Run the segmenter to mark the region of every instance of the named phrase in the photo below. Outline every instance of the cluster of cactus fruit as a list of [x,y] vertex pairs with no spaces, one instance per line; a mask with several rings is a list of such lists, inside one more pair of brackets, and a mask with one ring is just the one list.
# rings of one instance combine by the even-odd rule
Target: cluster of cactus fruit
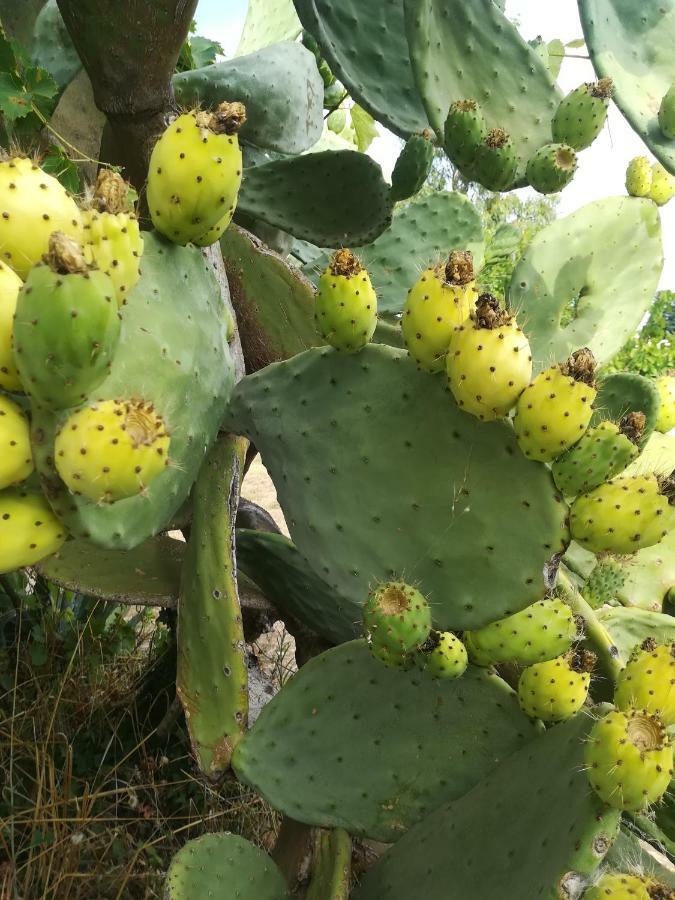
[[[12,155],[0,161],[0,574],[37,564],[48,577],[88,590],[75,560],[106,550],[106,564],[139,581],[135,553],[161,556],[165,531],[188,524],[178,603],[177,688],[197,764],[208,779],[230,770],[289,819],[315,828],[308,900],[491,900],[674,898],[675,880],[667,865],[644,860],[638,833],[667,849],[675,839],[669,816],[660,816],[672,781],[675,716],[675,631],[670,614],[675,578],[675,376],[603,375],[602,368],[636,330],[655,292],[662,265],[659,208],[675,194],[675,88],[671,87],[674,7],[646,0],[651,14],[636,18],[628,3],[598,14],[595,0],[578,0],[586,40],[598,79],[562,97],[535,49],[524,43],[494,0],[407,0],[400,4],[295,0],[296,15],[250,4],[252,53],[173,77],[177,98],[191,109],[171,116],[149,155],[146,183],[137,185],[149,217],[140,229],[129,184],[107,167],[80,203],[27,156]],[[498,192],[529,185],[544,194],[559,192],[574,178],[578,155],[601,133],[612,97],[658,159],[629,162],[625,196],[590,205],[538,234],[516,266],[506,298],[482,290],[481,271],[487,255],[478,214],[466,197],[447,191],[419,194],[440,145],[463,177]],[[247,663],[237,573],[243,570],[288,621],[335,645],[304,663],[247,729]],[[209,834],[185,844],[169,868],[168,900],[212,896],[278,900],[291,895],[280,870],[266,853],[234,834]],[[345,94],[406,140],[387,184],[373,161],[354,151],[315,149],[326,106],[329,130],[345,136]],[[275,484],[292,538],[234,526],[247,440],[257,449]],[[643,62],[658,71],[647,120],[622,63],[625,40],[659,24],[671,42]],[[350,834],[391,844],[350,894]],[[233,322],[212,265],[214,252],[224,259],[236,314]],[[388,57],[369,43],[380,31],[388,36]],[[88,567],[92,594],[110,591]],[[248,375],[236,360],[240,338]]]

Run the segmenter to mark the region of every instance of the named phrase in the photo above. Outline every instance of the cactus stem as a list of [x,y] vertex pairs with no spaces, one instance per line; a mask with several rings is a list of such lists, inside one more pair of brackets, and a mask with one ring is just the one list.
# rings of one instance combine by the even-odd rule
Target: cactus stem
[[593,646],[596,655],[605,675],[614,683],[623,667],[618,648],[613,642],[611,637],[597,617],[594,611],[561,568],[558,572],[557,584],[563,599],[567,602],[575,615],[582,616],[586,637]]

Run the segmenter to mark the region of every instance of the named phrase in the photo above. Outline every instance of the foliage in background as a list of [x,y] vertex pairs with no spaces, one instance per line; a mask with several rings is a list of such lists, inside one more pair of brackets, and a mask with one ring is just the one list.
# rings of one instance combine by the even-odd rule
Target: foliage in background
[[670,369],[675,369],[675,291],[665,290],[658,293],[647,320],[637,335],[628,342],[604,370],[609,373],[625,370],[646,376],[657,376]]

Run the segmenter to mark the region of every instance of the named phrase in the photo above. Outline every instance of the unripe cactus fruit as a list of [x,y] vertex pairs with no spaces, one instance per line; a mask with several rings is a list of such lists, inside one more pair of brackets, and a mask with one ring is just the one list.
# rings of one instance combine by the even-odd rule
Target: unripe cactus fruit
[[658,543],[675,525],[675,477],[661,478],[654,475],[616,477],[590,492],[577,497],[572,505],[570,515],[570,528],[572,537],[584,547],[596,553],[609,552],[623,554],[629,554]]
[[642,709],[659,716],[667,727],[675,724],[675,642],[659,646],[653,638],[648,638],[634,650],[627,664],[618,676],[614,697],[614,703],[618,709],[625,711],[632,707]]
[[662,99],[658,114],[659,125],[664,136],[671,140],[675,140],[675,83],[673,83]]
[[660,163],[655,163],[652,167],[652,179],[648,197],[660,206],[665,205],[675,194],[675,176],[671,175]]
[[83,233],[80,212],[75,202],[57,180],[43,171],[28,158],[14,158],[0,162],[0,240],[0,258],[24,280],[33,265],[39,262],[48,249],[50,235],[55,231],[60,231],[80,240]]
[[616,599],[617,595],[624,585],[626,580],[626,568],[611,558],[605,558],[600,560],[587,579],[583,592],[585,598],[592,608],[597,608]]
[[368,274],[357,257],[349,250],[343,249],[335,252],[329,265],[319,278],[315,303],[315,322],[318,331],[331,346],[343,352],[354,352],[363,348],[371,339],[377,323],[377,298]]
[[60,232],[50,235],[49,251],[45,262],[34,267],[18,296],[13,333],[15,362],[25,390],[36,404],[56,409],[77,406],[108,374],[119,337],[120,319],[113,283],[107,275],[87,265],[80,246],[75,240]]
[[366,634],[371,643],[377,646],[386,648],[390,654],[411,653],[427,639],[431,630],[431,614],[429,605],[425,597],[415,588],[402,582],[387,582],[376,587],[369,595],[363,608],[363,618]]
[[469,170],[473,165],[477,149],[486,136],[488,130],[484,115],[478,103],[471,99],[454,101],[450,106],[444,127],[444,147],[451,161],[462,170]]
[[162,420],[151,405],[139,399],[101,401],[74,412],[63,424],[55,439],[55,464],[60,476],[71,491],[95,502],[112,502],[141,493],[163,470],[169,461],[168,453],[170,441]]
[[510,189],[514,183],[518,162],[513,142],[507,132],[500,128],[495,128],[489,131],[476,150],[474,167],[475,177],[484,187],[494,191],[505,191]]
[[0,491],[0,575],[34,564],[44,557],[56,552],[66,539],[66,531],[55,516],[46,500],[41,494],[28,492],[13,488]]
[[397,159],[392,174],[391,198],[397,201],[410,197],[419,191],[428,177],[434,157],[434,145],[432,141],[432,133],[428,130],[420,134],[412,135],[407,141]]
[[466,321],[473,307],[477,294],[475,286],[472,256],[470,251],[452,250],[446,263],[426,269],[408,293],[404,307],[401,325],[403,335],[409,354],[417,363],[419,367],[431,373],[439,372],[444,369],[446,356],[454,328]]
[[656,900],[655,895],[649,892],[649,881],[639,876],[629,874],[608,872],[603,874],[598,881],[586,890],[582,900],[622,900]]
[[526,176],[529,183],[534,189],[543,194],[555,193],[563,189],[572,179],[577,167],[577,161],[576,154],[573,148],[566,144],[558,143],[551,143],[543,146],[537,150],[527,163]]
[[554,462],[551,469],[557,487],[567,496],[573,496],[590,491],[607,480],[621,473],[639,454],[638,444],[644,431],[646,416],[640,412],[626,414],[618,425],[610,421],[604,421],[587,431],[579,441]]
[[575,650],[551,660],[535,664],[523,670],[518,683],[518,698],[522,711],[530,717],[541,719],[546,722],[559,722],[570,718],[578,712],[586,701],[590,684],[590,674],[595,662],[595,655],[589,651]]
[[440,632],[432,630],[428,638],[420,647],[416,655],[416,662],[428,675],[441,679],[450,680],[460,677],[466,670],[468,663],[467,651],[463,643],[452,632]]
[[498,300],[488,293],[479,296],[469,319],[457,327],[451,337],[446,360],[449,387],[460,408],[482,420],[489,421],[506,415],[530,381],[532,370],[532,358],[528,340],[511,314],[500,308]]
[[222,103],[214,113],[197,110],[178,116],[166,130],[155,145],[150,159],[147,191],[148,205],[155,228],[175,243],[185,244],[194,239],[202,239],[212,227],[226,219],[230,221],[236,205],[242,174],[242,157],[237,134],[246,119],[244,106],[240,103]]
[[675,373],[670,372],[657,378],[655,384],[659,395],[660,403],[656,429],[661,432],[666,433],[675,427]]
[[647,157],[639,156],[632,159],[627,166],[625,183],[627,192],[630,196],[641,197],[648,196],[651,188],[652,180],[652,167]]
[[28,477],[34,469],[30,440],[30,427],[28,419],[21,407],[5,395],[0,394],[0,490],[19,483]]
[[13,322],[19,292],[22,286],[22,282],[18,275],[8,266],[0,261],[0,388],[12,392],[22,391],[21,381],[15,365],[13,348],[12,344]]
[[603,127],[607,116],[607,110],[613,91],[612,78],[604,78],[595,83],[582,84],[562,99],[554,116],[552,124],[553,137],[556,142],[567,144],[576,150],[582,150],[591,145]]
[[589,734],[584,754],[588,778],[593,789],[604,802],[617,809],[632,811],[639,811],[660,799],[667,789],[673,774],[673,751],[663,723],[658,717],[641,710],[633,709],[626,711],[611,711],[595,724]]
[[510,662],[525,666],[553,659],[568,651],[577,636],[577,624],[569,606],[560,599],[552,598],[542,600],[514,614],[473,631],[466,631],[463,637],[471,662],[481,666]]
[[103,168],[99,173],[91,208],[82,212],[84,241],[83,251],[86,260],[108,275],[113,283],[119,307],[125,302],[128,294],[140,278],[140,261],[144,246],[137,219],[130,208],[128,198],[128,186],[118,174]]
[[519,397],[514,420],[514,426],[519,446],[527,457],[543,461],[551,461],[580,440],[587,428],[592,415],[592,406],[597,393],[595,386],[595,360],[590,350],[585,348],[574,352],[564,364],[553,366],[540,372]]
[[328,116],[326,123],[329,130],[336,134],[340,134],[343,131],[347,124],[347,114],[345,109],[341,108],[332,111]]

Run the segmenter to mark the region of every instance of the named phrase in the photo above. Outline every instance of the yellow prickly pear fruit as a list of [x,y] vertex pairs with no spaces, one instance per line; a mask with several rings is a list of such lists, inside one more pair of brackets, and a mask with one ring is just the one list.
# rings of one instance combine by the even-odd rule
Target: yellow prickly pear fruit
[[148,205],[155,228],[175,243],[184,244],[194,240],[203,241],[211,228],[231,220],[235,208],[242,175],[242,157],[237,134],[246,119],[245,108],[241,103],[221,103],[214,113],[198,110],[178,116],[166,130],[155,145],[150,159],[147,191]]
[[130,207],[128,186],[121,176],[110,170],[104,169],[99,172],[91,207],[82,213],[84,236],[83,252],[87,263],[94,265],[109,276],[115,288],[117,303],[121,306],[140,277],[140,262],[144,246],[138,222]]
[[668,172],[660,163],[655,163],[652,167],[652,181],[648,196],[651,199],[659,206],[665,205],[675,194],[675,177]]
[[[607,872],[602,875],[597,882],[587,889],[583,896],[583,900],[622,900],[654,900],[654,895],[649,891],[650,881],[639,876],[630,874]],[[669,894],[663,894],[664,900]]]
[[348,249],[337,250],[329,265],[319,279],[315,304],[315,320],[318,331],[331,346],[343,352],[355,352],[365,346],[371,339],[377,323],[377,299],[368,274],[357,257]]
[[655,383],[660,399],[660,404],[658,417],[656,425],[657,430],[664,433],[669,431],[675,427],[675,372],[671,372],[657,378]]
[[231,222],[232,215],[229,211],[222,219],[197,238],[193,238],[192,243],[199,247],[204,247],[209,246],[219,240]]
[[614,697],[614,703],[620,710],[626,710],[632,707],[639,708],[658,715],[667,727],[675,724],[675,642],[659,646],[653,638],[647,638],[633,652],[627,664],[618,676]]
[[590,675],[596,659],[595,655],[588,651],[575,650],[551,660],[538,663],[524,669],[518,682],[518,697],[521,708],[525,714],[532,718],[539,718],[546,722],[559,722],[570,718],[580,710],[586,700],[590,684]]
[[8,266],[0,261],[0,388],[9,391],[16,392],[22,390],[22,385],[15,365],[12,344],[13,320],[16,308],[18,295],[23,283],[16,273]]
[[626,172],[626,189],[629,195],[637,197],[644,197],[648,195],[651,188],[652,180],[652,169],[647,157],[639,156],[632,159],[629,163]]
[[455,250],[450,253],[447,262],[426,269],[413,287],[409,290],[405,305],[401,324],[403,336],[410,356],[416,361],[419,367],[431,373],[444,370],[446,356],[454,328],[467,321],[477,296],[474,279],[473,259],[470,251]]
[[507,414],[529,382],[532,374],[532,358],[528,341],[512,315],[500,308],[497,299],[487,293],[480,296],[470,318],[456,328],[451,338],[447,358],[447,368],[449,387],[461,409],[485,421],[493,420]]
[[51,232],[60,231],[81,241],[82,231],[81,215],[76,203],[56,179],[43,171],[31,159],[17,157],[0,162],[0,259],[9,265],[23,279],[48,249]]
[[30,440],[30,428],[28,419],[19,405],[6,396],[0,394],[0,489],[19,483],[28,477],[34,469]]
[[452,680],[462,676],[468,666],[468,657],[466,647],[452,632],[440,632],[432,630],[428,638],[419,648],[416,655],[416,664],[429,675],[435,678],[446,680]]
[[0,575],[34,564],[44,557],[56,552],[66,539],[66,531],[53,513],[46,500],[41,494],[27,492],[16,489],[8,489],[0,492]]
[[580,439],[588,427],[593,412],[592,405],[597,393],[595,386],[595,360],[590,350],[585,348],[574,352],[564,364],[553,366],[540,372],[519,397],[514,420],[514,427],[519,445],[525,456],[545,462],[552,461]]
[[101,401],[74,412],[63,424],[55,439],[55,463],[60,476],[71,491],[95,502],[112,502],[142,493],[149,483],[160,474],[168,463],[169,438],[162,420],[151,405],[139,399]]

